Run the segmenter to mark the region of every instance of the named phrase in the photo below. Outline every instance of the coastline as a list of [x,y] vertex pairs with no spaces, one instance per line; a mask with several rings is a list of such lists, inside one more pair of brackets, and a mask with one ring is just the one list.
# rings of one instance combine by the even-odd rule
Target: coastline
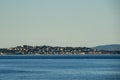
[[65,55],[70,55],[68,54],[72,55],[71,54],[75,55],[78,54],[76,55],[80,54],[84,54],[82,55],[87,54],[120,54],[120,51],[115,51],[103,50],[99,50],[87,47],[60,47],[56,46],[58,47],[49,46],[43,45],[45,46],[34,46],[22,45],[24,46],[20,46],[8,48],[1,48],[0,51],[0,55],[5,55],[3,54],[8,55],[27,55],[25,54],[32,55],[37,55],[41,54],[39,55],[45,54],[46,55],[50,54],[51,55],[52,54],[57,55],[55,54],[62,55],[60,54]]
[[69,55],[61,55],[55,54],[57,55],[52,55],[48,54],[50,55],[2,55],[1,54],[0,59],[120,59],[120,54],[87,54],[83,55],[81,54],[77,55],[79,54],[73,55],[75,54]]

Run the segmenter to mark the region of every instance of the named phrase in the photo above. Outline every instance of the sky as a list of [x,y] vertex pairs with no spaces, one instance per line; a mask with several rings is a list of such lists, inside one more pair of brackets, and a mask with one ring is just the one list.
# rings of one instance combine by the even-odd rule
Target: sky
[[120,9],[120,1],[118,0],[0,0],[0,48],[13,47],[13,46],[24,45],[38,46],[42,45],[59,46],[77,46],[75,47],[81,46],[92,47],[100,45],[109,44],[120,44],[120,36],[119,38],[120,30],[120,12],[119,7]]

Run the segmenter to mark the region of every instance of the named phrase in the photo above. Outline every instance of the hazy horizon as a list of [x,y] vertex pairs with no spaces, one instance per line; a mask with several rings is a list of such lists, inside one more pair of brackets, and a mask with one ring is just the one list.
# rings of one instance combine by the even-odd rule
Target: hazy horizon
[[119,38],[120,30],[120,1],[118,0],[0,0],[0,48],[5,48],[17,46],[22,45],[28,45],[37,46],[41,45],[60,46],[71,46],[75,47],[79,46],[92,47],[100,45],[115,44],[120,44],[120,36]]

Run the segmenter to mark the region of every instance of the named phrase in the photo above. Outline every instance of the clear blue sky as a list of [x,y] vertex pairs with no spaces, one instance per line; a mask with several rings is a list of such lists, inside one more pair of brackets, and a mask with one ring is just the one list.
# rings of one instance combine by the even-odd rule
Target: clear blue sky
[[120,15],[119,7],[120,1],[118,0],[0,0],[0,46],[1,48],[14,46],[27,44],[25,45],[33,45],[33,46],[37,45],[41,45],[62,46],[86,46],[90,47],[98,45],[109,44],[120,44],[120,23],[119,25],[120,19]]

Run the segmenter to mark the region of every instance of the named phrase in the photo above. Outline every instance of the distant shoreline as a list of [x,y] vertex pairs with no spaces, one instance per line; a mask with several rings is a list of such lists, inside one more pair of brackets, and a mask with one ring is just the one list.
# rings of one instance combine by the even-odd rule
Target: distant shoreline
[[120,59],[120,54],[87,54],[83,55],[2,55],[1,54],[0,59]]
[[67,54],[120,54],[120,51],[115,51],[103,50],[99,50],[91,48],[85,47],[60,47],[46,46],[47,45],[41,46],[36,46],[22,45],[24,46],[20,46],[8,48],[0,49],[0,55],[5,55],[3,54],[10,55],[21,55],[19,54],[24,55],[28,54],[29,55],[34,54],[35,55],[44,54],[48,55],[49,54],[64,54],[62,55]]

